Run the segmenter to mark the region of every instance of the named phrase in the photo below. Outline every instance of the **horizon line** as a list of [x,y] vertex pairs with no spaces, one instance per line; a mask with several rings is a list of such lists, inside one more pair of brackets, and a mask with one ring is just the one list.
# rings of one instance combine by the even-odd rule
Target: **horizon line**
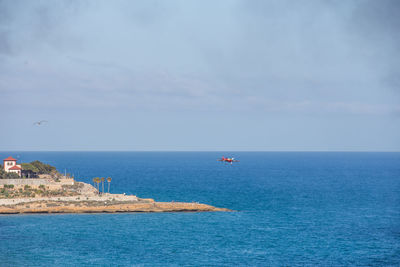
[[269,152],[273,153],[286,152],[306,152],[311,153],[324,152],[329,153],[327,152],[358,153],[399,153],[400,150],[3,150],[2,152]]

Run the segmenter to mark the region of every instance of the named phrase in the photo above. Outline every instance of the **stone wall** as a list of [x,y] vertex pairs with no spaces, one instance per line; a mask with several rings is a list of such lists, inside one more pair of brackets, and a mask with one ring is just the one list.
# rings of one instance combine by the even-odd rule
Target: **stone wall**
[[38,185],[36,186],[43,185],[73,185],[74,183],[74,179],[64,178],[66,179],[60,179],[59,183],[54,181],[55,180],[49,179],[0,179],[0,185],[8,184],[19,185]]
[[[75,202],[90,201],[94,201],[103,203],[108,201],[110,202],[114,201],[127,202],[137,202],[138,198],[134,195],[112,194],[105,194],[103,195],[99,195],[91,196],[85,195],[66,197],[46,197],[26,198],[4,199],[0,199],[0,205],[10,205],[22,203],[27,203],[37,201],[35,202],[42,201],[64,201]],[[151,198],[152,202],[149,200],[143,201],[141,202],[153,203],[155,202]]]

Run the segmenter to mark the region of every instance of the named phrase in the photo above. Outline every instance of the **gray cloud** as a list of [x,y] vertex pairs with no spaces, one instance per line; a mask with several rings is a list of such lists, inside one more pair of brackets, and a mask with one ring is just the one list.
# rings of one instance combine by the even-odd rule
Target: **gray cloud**
[[73,36],[65,32],[65,26],[72,21],[77,13],[84,10],[85,1],[66,1],[62,0],[48,1],[28,1],[22,0],[10,1],[4,0],[0,2],[0,53],[7,54],[18,54],[28,46],[34,46],[47,44],[57,48],[61,48],[66,45],[71,45],[75,40],[67,41]]
[[400,9],[400,2],[395,0],[384,0],[380,1],[367,0],[363,1],[358,1],[354,8],[351,18],[351,23],[353,23],[355,32],[364,36],[369,42],[385,42],[390,45],[391,44],[396,46],[400,45],[400,34],[398,30],[400,26],[400,19],[399,15]]
[[[212,83],[221,84],[248,96],[285,97],[301,96],[300,102],[307,98],[327,96],[346,98],[347,87],[343,84],[353,87],[364,87],[372,96],[381,84],[396,85],[397,70],[398,34],[397,1],[380,1],[235,1],[222,3],[188,3],[180,0],[168,5],[160,1],[118,1],[112,4],[106,1],[86,2],[71,1],[1,1],[1,10],[4,15],[1,21],[0,50],[5,54],[29,56],[42,50],[42,60],[50,55],[49,49],[54,50],[51,61],[57,65],[65,63],[64,59],[57,59],[53,57],[69,57],[84,71],[93,72],[79,65],[93,62],[92,67],[106,66],[102,62],[119,69],[121,75],[139,74],[144,67],[149,72],[167,71],[176,77],[190,75],[201,76]],[[74,72],[73,68],[64,71]]]
[[400,77],[400,62],[398,59],[400,56],[400,15],[400,2],[395,0],[390,0],[376,1],[368,0],[366,1],[359,1],[352,14],[351,20],[349,21],[351,30],[353,34],[360,37],[363,42],[372,49],[374,54],[377,66],[381,65],[384,69],[381,77],[382,86],[388,86],[400,92],[400,83],[397,77]]
[[10,45],[8,41],[8,33],[5,31],[0,31],[0,55],[3,54],[9,54],[11,53],[11,49]]
[[[60,117],[69,119],[68,107],[87,115],[88,120],[95,119],[98,110],[106,109],[116,118],[135,112],[158,113],[161,109],[163,114],[180,113],[176,117],[188,122],[188,126],[196,130],[196,122],[203,121],[204,128],[211,119],[216,125],[228,115],[231,120],[224,130],[242,130],[233,126],[242,124],[257,128],[261,135],[282,125],[282,118],[296,118],[295,126],[313,129],[328,124],[327,120],[332,120],[331,129],[348,127],[358,132],[354,125],[361,125],[366,132],[377,133],[382,128],[393,127],[399,115],[399,25],[399,0],[302,1],[285,0],[171,1],[57,1],[0,0],[0,110],[24,110],[34,114],[59,111]],[[364,117],[363,124],[347,118]],[[395,128],[390,131],[392,140],[399,129]],[[17,109],[15,102],[24,108]],[[198,118],[191,123],[192,116]]]

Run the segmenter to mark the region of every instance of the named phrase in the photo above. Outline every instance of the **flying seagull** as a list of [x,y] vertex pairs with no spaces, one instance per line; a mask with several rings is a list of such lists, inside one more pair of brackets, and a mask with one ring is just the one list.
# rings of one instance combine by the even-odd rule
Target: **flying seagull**
[[33,125],[38,125],[39,126],[49,121],[45,120],[42,120],[40,121],[34,122]]

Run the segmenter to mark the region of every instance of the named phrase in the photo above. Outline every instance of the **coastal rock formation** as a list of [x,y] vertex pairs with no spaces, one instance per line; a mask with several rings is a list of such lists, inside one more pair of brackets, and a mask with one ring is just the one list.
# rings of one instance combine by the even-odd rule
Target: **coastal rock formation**
[[106,213],[129,212],[193,212],[216,211],[229,211],[228,209],[218,208],[209,205],[196,203],[170,202],[164,202],[138,201],[129,203],[123,202],[120,203],[92,201],[81,201],[79,202],[59,201],[51,200],[47,201],[23,202],[15,205],[0,205],[0,214],[38,213]]
[[[218,208],[209,205],[196,203],[170,202],[156,202],[152,199],[142,199],[133,195],[117,194],[111,194],[107,193],[101,194],[92,186],[83,182],[70,181],[66,184],[49,180],[43,186],[43,181],[35,181],[35,183],[28,181],[34,179],[26,179],[19,181],[10,184],[11,181],[3,182],[0,189],[0,214],[48,213],[106,213],[129,212],[192,212],[215,211],[229,211],[228,209]],[[14,179],[18,181],[23,179]]]

